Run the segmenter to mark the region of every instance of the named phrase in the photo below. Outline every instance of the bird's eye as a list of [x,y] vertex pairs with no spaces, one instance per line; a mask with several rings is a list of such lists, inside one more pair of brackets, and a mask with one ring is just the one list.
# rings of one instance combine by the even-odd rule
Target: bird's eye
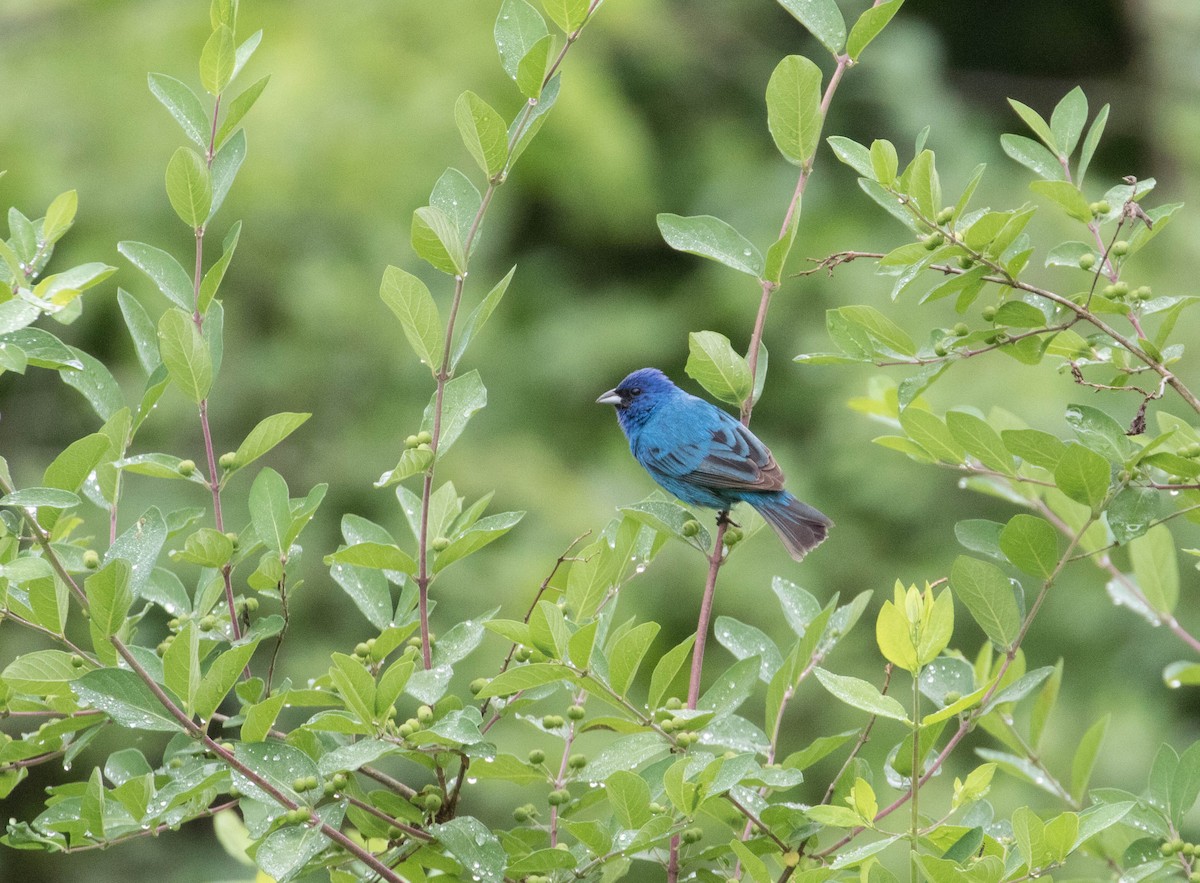
[[634,397],[639,396],[642,392],[641,388],[636,387],[629,390],[630,395]]

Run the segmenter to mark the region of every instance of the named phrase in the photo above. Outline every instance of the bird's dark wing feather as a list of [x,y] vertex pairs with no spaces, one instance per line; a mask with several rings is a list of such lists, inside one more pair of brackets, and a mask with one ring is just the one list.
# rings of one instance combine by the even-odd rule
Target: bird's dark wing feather
[[[688,414],[691,419],[674,424],[671,442],[640,451],[639,456],[646,468],[701,487],[761,491],[775,491],[783,488],[784,476],[768,448],[742,424],[720,409],[704,403],[704,412]],[[692,399],[693,408],[698,400]]]

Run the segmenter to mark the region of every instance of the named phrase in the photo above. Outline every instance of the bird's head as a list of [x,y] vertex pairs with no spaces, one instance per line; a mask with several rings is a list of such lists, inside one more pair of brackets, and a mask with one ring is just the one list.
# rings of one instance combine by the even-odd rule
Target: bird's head
[[606,392],[597,399],[597,403],[614,405],[623,425],[628,421],[638,422],[647,415],[659,404],[667,398],[680,391],[665,374],[655,368],[644,368],[633,372],[624,378],[618,386]]

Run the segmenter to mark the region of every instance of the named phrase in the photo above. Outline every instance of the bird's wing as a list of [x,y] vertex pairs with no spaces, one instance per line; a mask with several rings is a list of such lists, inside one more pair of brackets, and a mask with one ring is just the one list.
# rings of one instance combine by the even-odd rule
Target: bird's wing
[[[725,412],[701,400],[693,399],[688,413],[672,415],[669,432],[658,434],[661,444],[642,446],[639,457],[647,469],[703,487],[718,489],[739,489],[761,491],[781,490],[785,481],[783,474],[768,448],[744,426]],[[696,403],[705,405],[702,411]]]

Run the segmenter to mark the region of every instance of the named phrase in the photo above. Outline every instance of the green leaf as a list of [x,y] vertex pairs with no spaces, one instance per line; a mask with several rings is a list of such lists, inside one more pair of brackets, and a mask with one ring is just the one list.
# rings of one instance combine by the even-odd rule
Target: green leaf
[[194,305],[194,293],[192,280],[173,256],[162,250],[146,244],[132,241],[118,242],[118,251],[146,275],[167,298],[180,307],[190,312]]
[[1049,126],[1041,116],[1031,108],[1014,99],[1008,98],[1009,103],[1022,119],[1055,155],[1059,155],[1061,151]]
[[131,587],[135,598],[140,597],[144,586],[150,581],[156,562],[167,536],[167,526],[160,511],[152,506],[121,534],[109,548],[104,557],[105,563],[117,559],[124,559],[131,563]]
[[1091,160],[1103,134],[1109,113],[1110,107],[1106,103],[1098,113],[1092,123],[1085,138],[1078,163],[1076,177],[1078,184],[1082,186]]
[[733,348],[728,338],[716,332],[702,331],[689,333],[689,356],[685,371],[716,399],[739,406],[752,392],[752,379],[747,362]]
[[871,152],[864,146],[844,136],[831,136],[825,139],[839,160],[854,169],[861,177],[871,179],[874,174]]
[[1078,142],[1088,115],[1088,102],[1082,89],[1076,86],[1057,104],[1052,113],[1050,123],[1051,130],[1063,156],[1070,156]]
[[1025,572],[1043,579],[1050,577],[1058,563],[1058,537],[1053,526],[1042,518],[1022,513],[1014,516],[1006,525],[1000,536],[1000,548],[1012,563]]
[[488,293],[471,313],[457,331],[451,357],[451,367],[455,369],[471,342],[482,329],[502,299],[515,273],[515,264],[506,275]]
[[180,146],[172,156],[166,171],[166,188],[168,197],[177,215],[189,226],[195,228],[203,226],[207,219],[213,202],[213,188],[208,168],[204,160],[189,148]]
[[765,265],[763,257],[756,247],[727,223],[715,217],[706,215],[687,217],[661,212],[657,217],[658,228],[666,243],[674,249],[710,259],[757,278],[763,275]]
[[907,715],[902,705],[894,698],[883,695],[872,684],[857,678],[838,675],[819,667],[813,670],[823,687],[838,699],[851,706],[875,715],[900,721],[907,721]]
[[[220,655],[212,664],[204,675],[195,695],[194,705],[196,714],[203,720],[209,720],[217,710],[225,697],[237,682],[248,664],[258,645],[258,641],[254,640],[231,648]],[[243,729],[242,738],[247,738]]]
[[996,325],[1025,328],[1038,328],[1046,325],[1046,316],[1040,309],[1028,303],[1013,300],[1001,304],[996,313],[994,320]]
[[523,0],[503,0],[494,28],[494,37],[502,65],[509,77],[516,81],[518,75],[520,62],[534,45],[549,33],[542,17],[535,8]]
[[80,368],[59,370],[64,383],[80,392],[101,419],[107,420],[124,407],[124,400],[120,388],[106,367],[97,359],[81,350],[71,347],[70,352]]
[[184,561],[204,567],[219,568],[228,563],[232,557],[234,550],[233,541],[223,533],[212,528],[201,528],[186,538],[184,549],[176,553],[171,553],[172,560]]
[[821,71],[811,60],[799,55],[790,55],[782,59],[773,72],[766,89],[766,100],[768,115],[768,127],[778,149],[789,162],[802,166],[810,162],[818,144],[824,119],[821,109]]
[[34,487],[16,490],[0,499],[0,506],[28,509],[39,507],[44,507],[54,509],[67,509],[78,505],[82,502],[76,494],[57,488]]
[[25,327],[17,330],[0,334],[0,349],[14,346],[24,353],[29,365],[55,370],[68,369],[83,370],[86,364],[77,357],[78,350],[68,347],[55,336],[41,329]]
[[895,184],[898,168],[898,157],[895,147],[890,141],[877,139],[871,145],[870,152],[871,170],[875,179],[885,187],[890,187]]
[[662,656],[656,664],[652,673],[648,697],[648,707],[653,709],[661,706],[662,701],[675,678],[691,651],[696,637],[691,635]]
[[194,621],[189,621],[175,637],[163,655],[163,673],[166,686],[183,699],[185,712],[191,717],[193,713],[196,694],[200,686],[199,631]]
[[468,90],[462,93],[455,104],[455,120],[461,136],[469,152],[488,178],[492,178],[504,169],[508,156],[507,127],[502,117],[485,101],[476,94]]
[[933,218],[942,206],[940,181],[936,170],[934,153],[929,150],[922,150],[915,157],[900,179],[901,188],[910,195],[918,208],[926,218]]
[[1021,616],[1012,585],[1009,580],[999,568],[987,562],[965,556],[960,556],[955,560],[950,577],[950,584],[955,596],[963,603],[991,641],[999,650],[1009,650],[1020,631]]
[[[82,705],[104,711],[117,725],[131,729],[165,732],[182,732],[182,725],[167,712],[139,676],[131,670],[110,668],[105,668],[88,672],[72,683],[72,688]],[[178,697],[167,696],[178,703]]]
[[[219,146],[223,144],[227,138],[235,129],[259,98],[270,80],[270,76],[264,76],[246,89],[229,102],[223,119],[217,132],[215,143]],[[207,143],[202,143],[201,147],[207,147]]]
[[[438,179],[430,193],[430,205],[439,209],[454,221],[461,241],[465,243],[476,221],[482,202],[479,192],[472,182],[461,172],[454,168],[448,168]],[[472,249],[478,241],[477,237],[472,243]]]
[[836,313],[841,317],[865,330],[872,340],[886,348],[889,352],[907,356],[916,355],[916,347],[911,338],[904,330],[878,310],[865,304],[836,308]]
[[[441,432],[437,449],[437,457],[443,456],[461,435],[471,417],[487,404],[487,392],[476,369],[448,381],[443,390]],[[436,395],[425,408],[420,429],[432,432]]]
[[1066,410],[1065,419],[1082,442],[1090,448],[1115,463],[1120,463],[1133,454],[1136,449],[1125,433],[1125,428],[1104,411],[1085,405],[1071,404]]
[[249,508],[256,535],[262,540],[269,550],[279,557],[287,557],[289,549],[287,536],[291,523],[291,517],[287,484],[279,473],[269,467],[263,469],[254,480],[249,495]]
[[758,677],[767,684],[783,664],[783,657],[775,643],[762,631],[730,617],[719,616],[714,625],[714,637],[738,660],[754,657],[760,658],[761,666]]
[[199,98],[186,84],[172,77],[158,73],[149,73],[148,80],[150,91],[168,111],[184,131],[185,135],[203,149],[207,149],[210,130],[210,120]]
[[73,223],[76,215],[78,203],[77,191],[69,190],[56,197],[47,209],[41,225],[41,239],[48,243],[55,243],[69,230]]
[[47,487],[56,488],[73,493],[77,493],[92,472],[110,450],[109,439],[101,433],[92,433],[72,443],[56,457],[46,469],[42,480]]
[[411,574],[415,574],[417,568],[414,560],[395,545],[371,541],[355,543],[326,557],[325,564],[330,565],[340,563],[377,570],[388,570]]
[[546,79],[547,66],[556,41],[554,37],[548,34],[535,43],[521,59],[516,80],[519,89],[528,99],[537,99],[541,92]]
[[562,681],[573,682],[573,676],[569,670],[561,665],[550,663],[534,663],[511,668],[493,678],[475,697],[479,699],[507,696],[537,687]]
[[123,289],[118,288],[118,304],[133,342],[138,359],[147,375],[152,374],[161,364],[161,358],[158,351],[157,334],[155,326],[148,313],[138,300]]
[[1087,791],[1089,781],[1098,756],[1099,750],[1104,738],[1111,715],[1105,715],[1094,723],[1087,731],[1080,741],[1072,762],[1071,783],[1071,792],[1078,800],[1082,800]]
[[903,0],[889,0],[866,9],[852,27],[846,45],[847,54],[852,61],[857,61],[866,47],[888,24],[902,5]]
[[91,624],[106,638],[116,634],[124,624],[133,602],[133,594],[131,588],[131,564],[123,558],[114,558],[85,580],[84,585],[91,615]]
[[1019,429],[1017,430],[1001,430],[1001,437],[1007,449],[1027,463],[1050,470],[1055,470],[1067,447],[1061,440],[1050,434],[1037,430]]
[[1035,173],[1039,178],[1051,181],[1065,181],[1065,171],[1055,155],[1040,143],[1024,136],[1012,134],[1003,134],[1000,139],[1002,148],[1006,155]]
[[394,266],[388,266],[385,270],[380,291],[381,298],[401,322],[404,335],[420,360],[435,374],[441,369],[444,331],[437,307],[428,289],[420,279]]
[[835,0],[779,0],[780,4],[807,29],[836,57],[846,42],[846,28],[844,19]]
[[1016,474],[1012,459],[999,434],[985,421],[970,413],[952,410],[947,412],[945,417],[947,426],[955,441],[987,468],[1012,476]]
[[1076,185],[1070,182],[1054,180],[1050,181],[1040,180],[1031,182],[1030,189],[1037,193],[1050,199],[1060,206],[1069,216],[1084,223],[1090,222],[1092,218],[1088,202]]
[[650,646],[660,629],[659,624],[652,622],[647,622],[639,625],[624,634],[617,640],[608,654],[609,664],[609,684],[618,695],[624,696],[628,690],[637,671]]
[[219,96],[228,85],[233,76],[236,59],[236,49],[233,30],[223,24],[215,28],[203,48],[200,59],[200,78],[202,86],[213,96]]
[[444,211],[432,206],[425,206],[414,211],[411,233],[411,242],[415,252],[435,268],[450,275],[457,275],[465,272],[466,260],[463,244],[454,221]]
[[587,19],[589,6],[589,0],[542,0],[542,4],[548,17],[565,33],[569,34],[580,28]]
[[1156,612],[1169,614],[1175,609],[1179,595],[1179,574],[1176,547],[1170,530],[1166,525],[1158,524],[1130,543],[1130,554],[1136,579],[1151,608]]
[[273,449],[309,419],[312,414],[296,412],[282,412],[263,419],[253,428],[239,446],[235,453],[235,469],[243,468]]
[[40,696],[65,695],[71,693],[71,682],[77,679],[83,670],[75,666],[72,661],[72,654],[57,650],[38,650],[15,657],[0,674],[0,679],[6,687],[18,693]]
[[478,820],[469,816],[459,816],[446,823],[431,825],[427,830],[447,852],[463,866],[463,875],[479,879],[480,883],[503,883],[507,856],[497,837]]
[[963,450],[951,434],[945,423],[935,415],[928,411],[917,407],[910,406],[901,411],[899,419],[902,428],[909,437],[935,458],[944,462],[961,463],[963,458]]
[[188,313],[178,309],[169,309],[163,314],[158,326],[159,349],[162,360],[175,384],[194,402],[198,403],[207,397],[213,381],[212,357],[208,344]]
[[245,159],[247,147],[246,136],[244,130],[239,130],[226,141],[217,152],[212,161],[210,177],[212,190],[212,197],[204,223],[208,223],[223,203]]
[[650,790],[645,780],[640,776],[625,770],[618,770],[605,780],[606,793],[613,807],[614,816],[624,829],[637,829],[651,818],[649,807],[651,800]]
[[1098,511],[1108,492],[1111,472],[1109,462],[1103,457],[1081,444],[1072,444],[1067,446],[1054,471],[1054,479],[1060,490],[1070,498],[1089,507],[1094,512]]
[[452,539],[449,546],[434,555],[433,572],[438,573],[450,564],[462,559],[503,536],[513,528],[524,517],[524,512],[507,512],[479,519],[470,527]]

